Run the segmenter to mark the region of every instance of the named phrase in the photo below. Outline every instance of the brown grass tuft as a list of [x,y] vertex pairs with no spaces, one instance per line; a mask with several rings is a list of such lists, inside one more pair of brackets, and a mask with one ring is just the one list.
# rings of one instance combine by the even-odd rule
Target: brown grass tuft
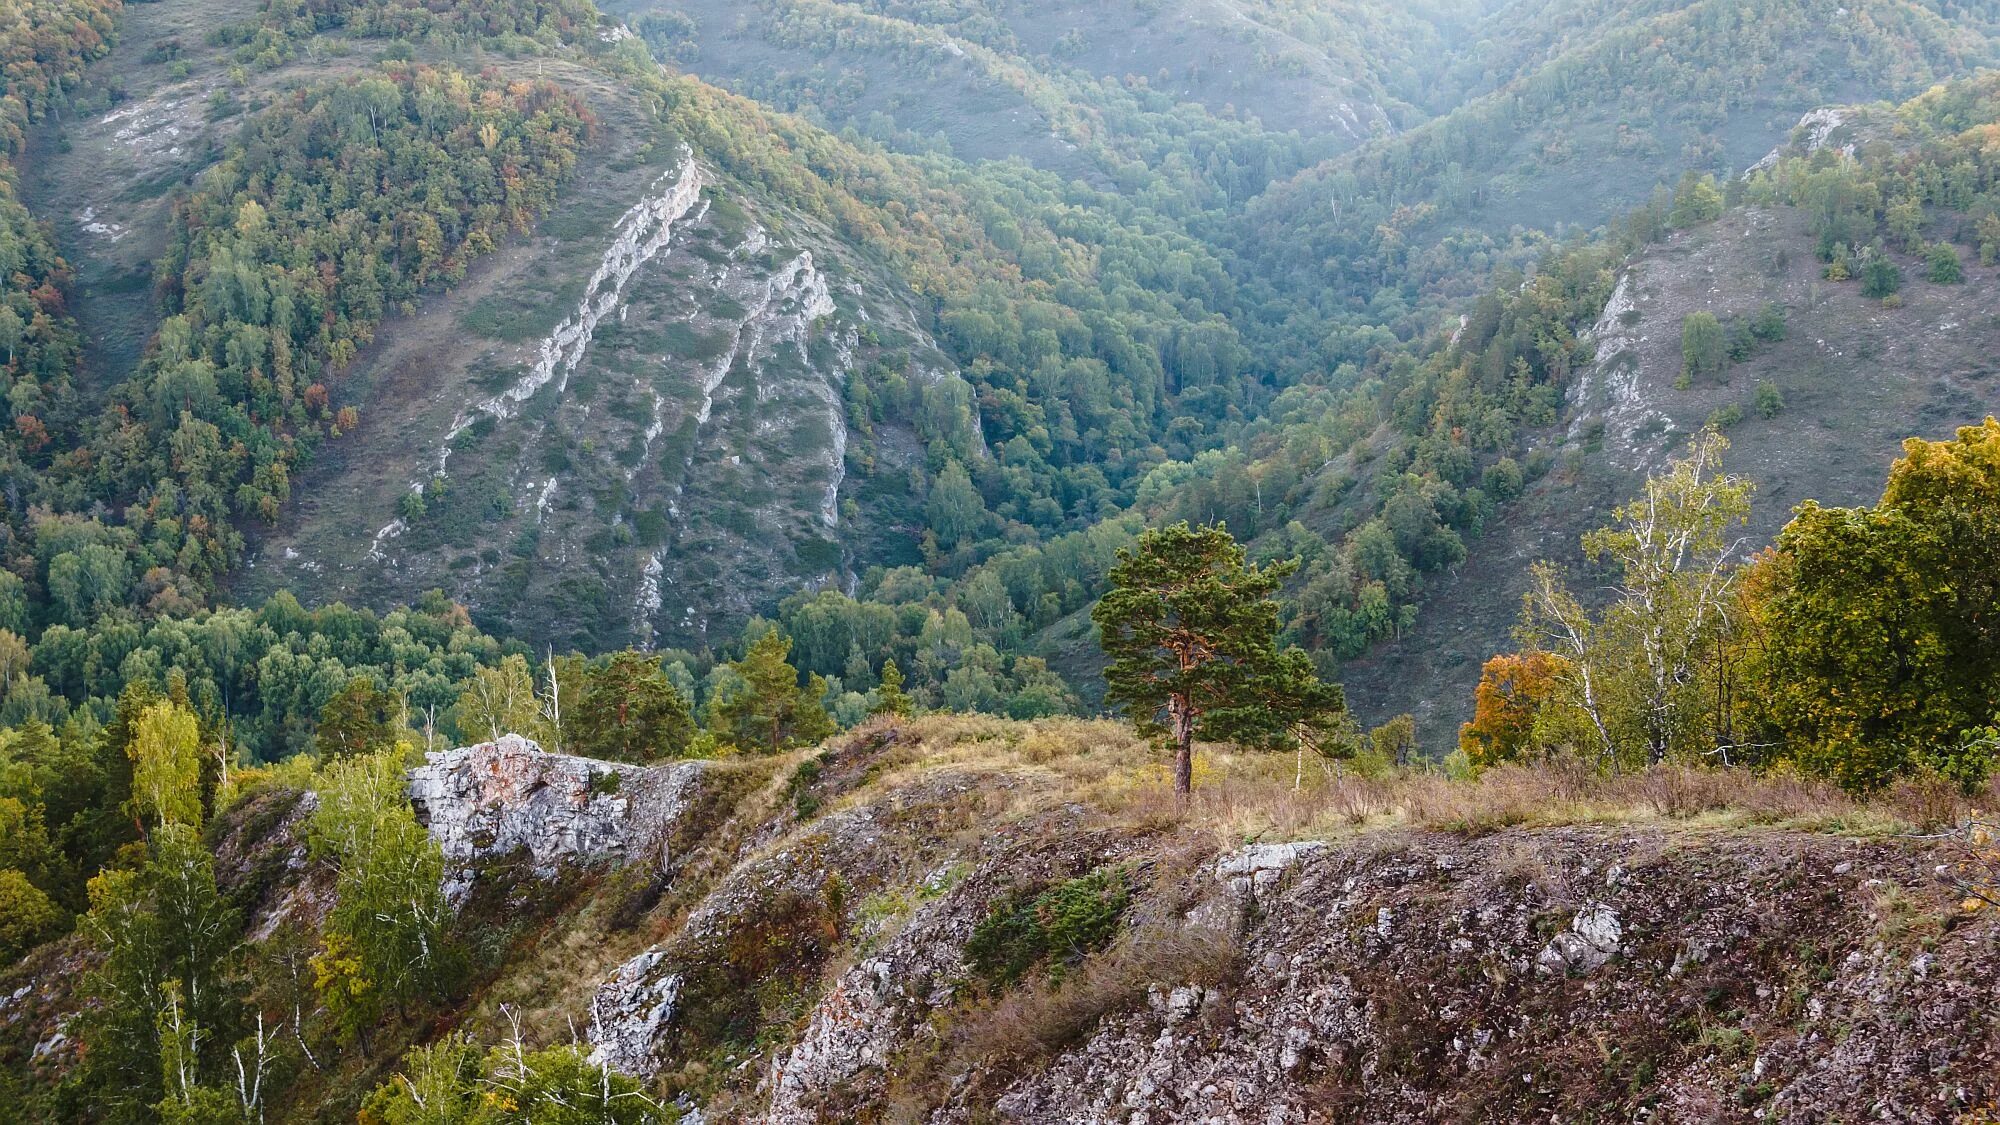
[[918,1120],[956,1094],[955,1082],[969,1075],[975,1087],[962,1095],[969,1104],[1005,1088],[1014,1078],[1087,1037],[1106,1017],[1142,1007],[1150,990],[1163,982],[1218,987],[1235,978],[1241,952],[1234,935],[1222,929],[1159,921],[1124,930],[1114,943],[1055,981],[1046,977],[1002,993],[998,998],[969,1000],[937,1023],[940,1037],[923,1056],[900,1059],[890,1096],[890,1120]]

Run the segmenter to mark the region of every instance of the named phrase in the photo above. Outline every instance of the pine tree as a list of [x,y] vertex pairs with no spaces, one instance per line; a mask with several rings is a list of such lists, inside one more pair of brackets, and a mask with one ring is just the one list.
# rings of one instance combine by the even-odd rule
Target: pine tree
[[395,692],[379,688],[370,676],[356,676],[327,702],[319,713],[314,745],[322,755],[329,758],[373,752],[395,745],[401,701]]
[[685,754],[694,737],[695,727],[688,701],[674,688],[656,658],[631,650],[614,654],[609,661],[585,673],[583,695],[573,709],[574,750],[587,756],[626,761],[646,761]]
[[870,711],[871,715],[887,715],[906,716],[912,713],[912,703],[902,686],[905,678],[893,658],[885,660],[874,704]]
[[768,629],[751,644],[743,659],[729,666],[742,683],[725,697],[718,697],[711,708],[711,728],[739,747],[776,753],[793,746],[814,743],[834,733],[834,725],[824,706],[825,681],[815,674],[801,688],[798,671],[787,660],[792,642],[774,629]]
[[1175,747],[1175,792],[1186,796],[1192,789],[1192,742],[1198,737],[1227,739],[1261,745],[1294,741],[1326,726],[1345,707],[1338,687],[1321,682],[1303,651],[1278,648],[1278,606],[1272,596],[1297,565],[1292,561],[1261,567],[1247,564],[1242,546],[1219,524],[1193,529],[1183,522],[1143,533],[1135,547],[1121,550],[1110,575],[1112,588],[1091,612],[1108,658],[1106,701],[1127,708],[1142,733],[1166,733]]

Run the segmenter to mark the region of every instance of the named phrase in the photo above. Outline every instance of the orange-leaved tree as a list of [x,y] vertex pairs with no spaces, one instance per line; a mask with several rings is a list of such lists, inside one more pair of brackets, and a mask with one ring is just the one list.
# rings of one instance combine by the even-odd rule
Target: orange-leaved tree
[[1483,767],[1518,758],[1530,747],[1536,715],[1541,705],[1556,693],[1565,664],[1561,657],[1545,651],[1498,654],[1485,662],[1475,693],[1475,717],[1460,728],[1460,747],[1474,765]]

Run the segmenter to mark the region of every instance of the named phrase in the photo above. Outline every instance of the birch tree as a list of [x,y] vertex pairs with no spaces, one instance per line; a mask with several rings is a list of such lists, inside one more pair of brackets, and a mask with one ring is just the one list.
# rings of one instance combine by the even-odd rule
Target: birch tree
[[1739,580],[1752,483],[1722,470],[1726,439],[1710,429],[1692,439],[1687,454],[1647,481],[1641,495],[1613,512],[1614,523],[1583,536],[1584,554],[1611,567],[1617,578],[1604,590],[1604,609],[1595,610],[1570,590],[1557,568],[1545,562],[1533,568],[1523,628],[1531,646],[1563,657],[1561,680],[1571,715],[1607,766],[1616,768],[1632,757],[1653,765],[1677,753],[1728,751],[1727,708],[1715,707],[1716,692],[1723,690]]
[[310,853],[337,866],[337,902],[327,918],[323,947],[313,961],[316,985],[326,1006],[366,1050],[365,1033],[391,1006],[401,1013],[410,1003],[436,996],[447,981],[453,958],[444,941],[449,910],[441,889],[444,865],[439,845],[417,821],[408,803],[404,768],[397,752],[384,751],[342,759],[329,768],[319,789],[320,804],[309,823],[307,837]]
[[496,741],[506,733],[526,733],[532,730],[538,717],[538,706],[533,678],[526,659],[518,654],[509,654],[498,666],[478,668],[458,699],[460,731],[466,736]]

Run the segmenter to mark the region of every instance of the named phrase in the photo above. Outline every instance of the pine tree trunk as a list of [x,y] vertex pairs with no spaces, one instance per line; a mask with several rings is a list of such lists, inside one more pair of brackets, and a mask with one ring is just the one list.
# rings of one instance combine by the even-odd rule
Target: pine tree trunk
[[1175,793],[1184,799],[1192,793],[1192,750],[1194,714],[1188,700],[1181,696],[1174,696],[1168,701],[1176,750],[1175,775]]

